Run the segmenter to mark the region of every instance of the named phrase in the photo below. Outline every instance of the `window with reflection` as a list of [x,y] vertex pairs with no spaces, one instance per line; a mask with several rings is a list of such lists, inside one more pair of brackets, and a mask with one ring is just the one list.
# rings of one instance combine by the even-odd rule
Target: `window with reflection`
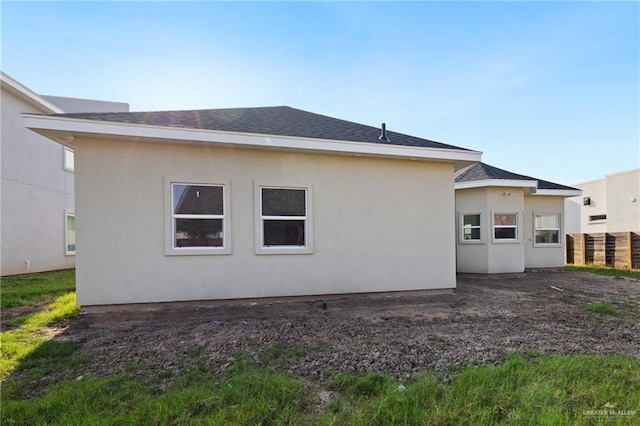
[[463,241],[481,241],[481,218],[480,214],[462,214],[462,237]]
[[307,230],[307,190],[303,188],[279,188],[261,187],[260,192],[260,217],[262,229],[262,247],[305,247]]
[[560,245],[560,214],[535,214],[535,245]]
[[517,213],[496,213],[493,215],[494,235],[494,240],[517,240]]
[[172,211],[174,248],[199,247],[224,247],[224,225],[225,217],[224,194],[224,185],[194,185],[174,183],[172,187]]

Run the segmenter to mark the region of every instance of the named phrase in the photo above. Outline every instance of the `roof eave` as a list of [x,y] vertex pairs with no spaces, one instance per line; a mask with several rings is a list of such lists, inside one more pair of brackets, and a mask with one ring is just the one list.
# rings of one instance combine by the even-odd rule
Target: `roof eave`
[[570,197],[578,196],[582,195],[582,191],[577,189],[573,190],[569,189],[538,189],[535,195],[555,196]]
[[0,72],[0,80],[3,86],[5,86],[7,90],[14,94],[24,101],[30,104],[46,113],[64,113],[65,111],[46,99],[3,72]]
[[488,187],[506,187],[527,188],[532,189],[534,193],[537,189],[537,180],[521,180],[499,179],[487,179],[483,180],[479,180],[460,182],[455,183],[455,190]]
[[158,126],[124,123],[30,114],[23,114],[24,123],[26,127],[51,139],[73,148],[75,137],[105,137],[123,139],[145,140],[151,142],[166,143],[213,144],[222,146],[229,145],[252,148],[340,154],[346,155],[403,158],[412,160],[453,162],[461,167],[469,163],[480,161],[481,152],[458,149],[420,147],[335,140],[307,138],[273,135]]

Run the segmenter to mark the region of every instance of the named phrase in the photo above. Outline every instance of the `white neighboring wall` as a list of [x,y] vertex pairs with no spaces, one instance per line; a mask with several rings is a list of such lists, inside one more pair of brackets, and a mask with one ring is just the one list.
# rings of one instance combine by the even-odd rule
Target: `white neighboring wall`
[[568,233],[590,233],[613,232],[640,232],[640,169],[636,169],[605,176],[605,178],[579,184],[572,186],[584,190],[581,196],[568,198],[565,202],[565,210],[573,212],[572,216],[567,216],[566,229]]
[[[65,168],[65,147],[25,128],[21,114],[26,112],[42,114],[66,112],[54,102],[58,99],[65,99],[67,106],[97,106],[102,102],[68,98],[43,98],[2,72],[1,77],[1,93],[0,174],[1,178],[0,191],[0,275],[3,276],[70,268],[75,267],[75,255],[67,250],[66,231],[67,215],[74,215],[74,174],[71,167]],[[128,104],[108,102],[104,106],[116,108],[120,111],[128,111]]]

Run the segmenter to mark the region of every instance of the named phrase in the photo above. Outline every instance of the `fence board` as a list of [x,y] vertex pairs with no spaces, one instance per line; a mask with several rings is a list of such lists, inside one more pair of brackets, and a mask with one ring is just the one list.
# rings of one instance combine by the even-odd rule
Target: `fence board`
[[574,264],[578,265],[593,264],[604,266],[609,266],[619,268],[627,268],[640,269],[640,234],[632,232],[618,232],[614,233],[568,234],[566,240],[566,260],[568,264]]

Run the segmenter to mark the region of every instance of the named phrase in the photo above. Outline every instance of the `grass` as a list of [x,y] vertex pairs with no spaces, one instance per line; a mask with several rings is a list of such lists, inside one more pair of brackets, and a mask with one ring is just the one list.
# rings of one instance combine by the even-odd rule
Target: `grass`
[[3,332],[0,337],[2,348],[0,355],[0,381],[4,382],[18,366],[25,368],[30,364],[21,365],[22,361],[29,358],[32,366],[39,363],[48,363],[57,358],[64,357],[74,350],[77,345],[69,342],[65,343],[49,342],[50,338],[49,327],[56,324],[64,323],[78,314],[80,308],[76,305],[75,292],[75,270],[65,270],[45,273],[32,274],[8,277],[3,277],[0,283],[0,287],[2,294],[2,309],[23,306],[36,303],[51,302],[38,312],[21,316],[7,322],[3,327],[11,327],[11,330]]
[[615,315],[619,313],[619,310],[611,305],[610,303],[604,302],[599,303],[587,304],[581,305],[581,308],[586,311],[599,314],[608,315]]
[[0,291],[2,295],[0,305],[2,309],[27,305],[34,303],[51,301],[57,297],[64,295],[75,290],[75,269],[42,273],[3,277],[0,280]]
[[48,331],[48,326],[61,323],[75,317],[79,312],[79,308],[76,304],[75,294],[71,292],[57,298],[42,311],[14,319],[11,324],[17,327],[1,334],[2,351],[0,355],[0,381],[4,381],[15,369],[21,361],[38,349],[40,350],[39,358],[48,356],[47,350],[42,354],[44,349],[49,348],[55,352],[56,345],[43,346],[50,338]]
[[[158,391],[152,384],[122,376],[107,378],[92,377],[79,381],[68,381],[58,384],[44,396],[29,399],[5,398],[3,402],[3,421],[7,424],[93,424],[100,425],[123,424],[301,424],[329,425],[502,424],[585,424],[605,422],[612,424],[633,424],[639,420],[640,399],[640,361],[629,357],[592,355],[572,356],[529,356],[513,355],[498,367],[471,367],[464,370],[447,383],[440,382],[430,373],[413,383],[401,383],[383,375],[368,373],[338,375],[327,385],[333,396],[324,409],[318,410],[319,400],[315,388],[302,379],[266,369],[262,364],[243,361],[221,378],[205,371],[193,377],[189,384],[180,383],[165,391]],[[594,417],[596,411],[615,406],[615,413],[606,417]]]
[[[280,363],[305,357],[313,349],[275,343],[267,349],[259,361],[240,355],[231,370],[223,374],[214,374],[204,357],[204,348],[197,347],[188,355],[193,359],[204,358],[198,365],[177,375],[169,388],[159,386],[161,371],[134,377],[125,374],[106,378],[72,373],[92,360],[75,355],[79,343],[48,340],[47,329],[53,324],[68,321],[77,314],[73,292],[59,296],[43,310],[16,320],[15,328],[2,334],[2,424],[101,425],[136,424],[203,424],[320,425],[511,424],[540,425],[563,424],[637,424],[640,420],[640,360],[631,357],[596,355],[548,356],[533,352],[509,356],[504,363],[495,367],[468,367],[445,381],[430,373],[411,383],[397,381],[383,374],[368,372],[334,374],[327,383],[282,373]],[[612,307],[606,303],[594,305],[591,311],[607,315]],[[47,382],[48,389],[39,388],[42,378],[61,377]],[[131,365],[132,370],[145,369],[144,359]],[[28,288],[28,278],[22,285]]]
[[612,276],[618,278],[631,278],[640,279],[640,270],[634,269],[619,269],[608,267],[601,266],[593,264],[583,266],[569,265],[565,265],[565,270],[569,271],[580,272],[588,272],[608,276]]

